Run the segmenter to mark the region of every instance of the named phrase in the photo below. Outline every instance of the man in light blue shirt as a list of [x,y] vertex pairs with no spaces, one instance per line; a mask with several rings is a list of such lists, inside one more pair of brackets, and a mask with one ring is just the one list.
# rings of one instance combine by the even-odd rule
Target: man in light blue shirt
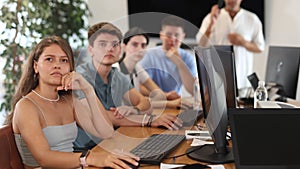
[[184,23],[182,19],[175,16],[170,15],[162,20],[162,27],[160,33],[160,38],[162,41],[162,45],[147,50],[144,59],[140,61],[140,63],[148,73],[152,79],[164,92],[175,91],[180,95],[183,85],[187,91],[193,96],[193,86],[195,79],[197,76],[197,71],[194,56],[189,52],[185,50],[180,48],[180,46],[185,36],[184,29]]

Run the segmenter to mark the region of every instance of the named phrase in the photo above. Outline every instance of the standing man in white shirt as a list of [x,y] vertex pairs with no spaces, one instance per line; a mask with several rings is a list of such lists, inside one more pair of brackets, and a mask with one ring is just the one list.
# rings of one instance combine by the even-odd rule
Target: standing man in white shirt
[[253,57],[254,53],[258,53],[264,51],[265,43],[262,28],[262,24],[257,15],[240,7],[242,0],[224,0],[225,4],[224,8],[219,9],[218,5],[213,6],[210,13],[205,17],[203,21],[199,31],[196,36],[196,38],[199,43],[199,45],[203,47],[211,45],[234,45],[235,60],[236,64],[237,84],[238,88],[241,89],[246,87],[250,87],[250,83],[248,82],[247,77],[249,75],[253,72]]

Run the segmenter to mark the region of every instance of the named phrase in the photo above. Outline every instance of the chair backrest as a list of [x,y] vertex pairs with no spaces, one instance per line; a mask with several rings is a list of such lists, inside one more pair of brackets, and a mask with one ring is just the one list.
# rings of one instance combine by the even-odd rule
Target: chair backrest
[[23,169],[24,167],[20,156],[16,145],[11,125],[7,125],[5,126],[0,128],[0,168],[3,169]]

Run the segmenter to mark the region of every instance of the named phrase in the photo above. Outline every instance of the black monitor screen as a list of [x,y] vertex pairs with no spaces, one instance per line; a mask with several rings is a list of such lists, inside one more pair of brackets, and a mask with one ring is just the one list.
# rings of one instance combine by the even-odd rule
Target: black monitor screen
[[267,68],[265,78],[266,76],[266,82],[270,82],[275,83],[279,85],[283,88],[283,95],[294,99],[296,98],[296,94],[298,79],[300,52],[300,48],[294,47],[272,46],[270,46],[268,55]]
[[225,76],[225,82],[226,96],[227,108],[236,108],[237,103],[236,97],[238,93],[237,83],[236,74],[235,58],[233,50],[233,46],[219,45],[214,45],[211,50],[216,50],[216,52],[213,51],[214,54],[218,54],[217,55],[221,61],[224,70]]
[[299,131],[300,127],[299,123],[300,119],[300,109],[230,109],[229,114],[232,136],[233,149],[234,153],[236,168],[239,169],[279,169],[300,168],[300,164],[299,155],[300,145],[299,141],[300,135]]
[[198,150],[194,150],[198,148],[192,148],[187,151],[192,151],[192,153],[188,153],[189,157],[195,160],[212,163],[222,163],[233,162],[233,154],[227,146],[227,142],[226,137],[228,120],[227,117],[227,112],[226,97],[224,79],[225,81],[225,74],[220,60],[214,53],[210,48],[197,48],[196,51],[196,62],[198,70],[199,81],[200,87],[200,91],[203,109],[203,113],[205,118],[205,122],[208,129],[214,141],[214,145],[206,145]]
[[248,78],[248,79],[251,84],[251,85],[254,91],[255,89],[256,91],[257,86],[258,88],[259,79],[256,73],[254,72],[246,77]]

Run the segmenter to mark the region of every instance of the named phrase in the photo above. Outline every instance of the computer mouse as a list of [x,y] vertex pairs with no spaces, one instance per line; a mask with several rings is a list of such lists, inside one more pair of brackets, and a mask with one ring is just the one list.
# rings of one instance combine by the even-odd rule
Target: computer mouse
[[131,169],[138,169],[138,168],[140,165],[140,163],[138,163],[138,166],[136,166],[124,160],[121,160],[128,165]]
[[208,166],[203,164],[195,163],[197,164],[190,164],[183,167],[181,168],[184,169],[208,169],[212,168]]
[[[168,129],[168,128],[162,125],[160,125],[156,128],[167,129]],[[185,126],[180,126],[176,124],[174,123],[172,123],[176,125],[175,126],[179,129],[181,129]]]
[[[140,164],[139,162],[138,166],[136,166],[124,160],[121,160],[126,164],[132,169],[138,169],[140,165]],[[104,167],[104,169],[111,169],[113,168],[108,167]]]

